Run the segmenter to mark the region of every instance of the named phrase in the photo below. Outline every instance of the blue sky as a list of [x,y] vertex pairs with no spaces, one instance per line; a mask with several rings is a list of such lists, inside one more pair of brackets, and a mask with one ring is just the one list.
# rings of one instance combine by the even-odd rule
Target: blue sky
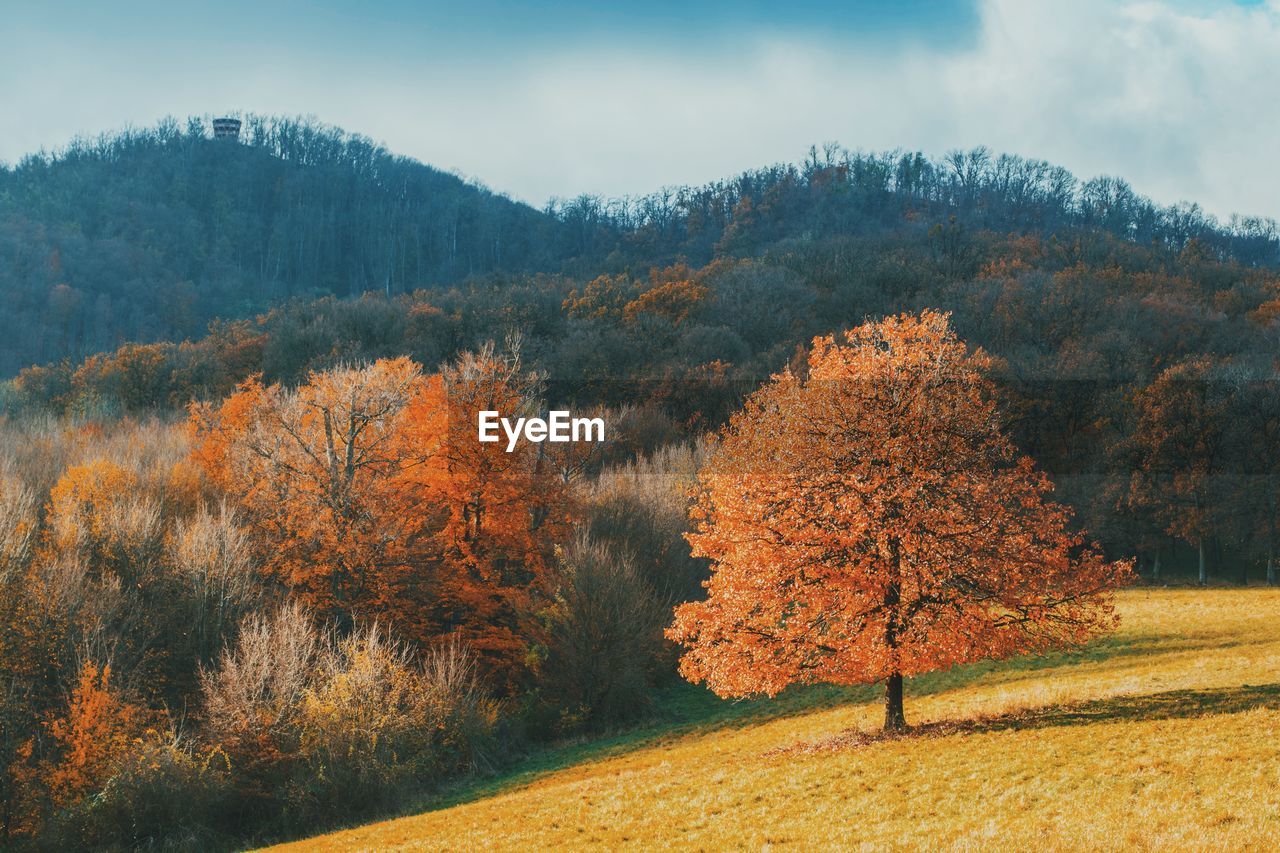
[[1061,163],[1081,175],[1118,174],[1160,201],[1195,200],[1222,217],[1232,212],[1280,216],[1280,168],[1271,162],[1280,122],[1274,102],[1280,79],[1280,0],[899,0],[892,2],[669,0],[649,2],[364,2],[73,3],[55,1],[0,7],[0,160],[13,162],[30,151],[61,146],[75,135],[155,122],[163,116],[247,111],[308,115],[370,136],[391,148],[540,205],[553,195],[646,193],[665,184],[702,183],[755,166],[801,158],[810,145],[833,141],[859,149],[909,148],[935,155],[978,144]]
[[187,45],[215,35],[253,44],[273,44],[286,50],[342,46],[357,60],[414,60],[409,48],[426,46],[458,55],[514,47],[519,51],[540,51],[584,40],[712,43],[744,34],[767,32],[865,38],[947,40],[975,27],[978,12],[971,0],[896,0],[887,3],[864,0],[792,0],[786,3],[757,0],[662,0],[640,3],[575,0],[469,0],[462,2],[383,0],[362,3],[316,0],[159,2],[90,3],[49,0],[5,12],[6,24],[22,29],[102,44],[117,39],[134,42],[158,39]]

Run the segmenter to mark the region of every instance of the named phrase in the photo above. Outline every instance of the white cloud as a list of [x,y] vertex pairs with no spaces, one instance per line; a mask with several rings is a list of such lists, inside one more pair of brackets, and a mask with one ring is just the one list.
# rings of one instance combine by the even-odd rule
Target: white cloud
[[551,195],[638,193],[667,184],[700,183],[769,163],[800,158],[809,145],[834,140],[862,149],[909,148],[935,155],[976,144],[1060,163],[1080,175],[1117,174],[1160,202],[1191,200],[1220,215],[1238,212],[1280,217],[1280,168],[1273,153],[1280,122],[1274,99],[1280,85],[1280,0],[1261,6],[1190,9],[1185,3],[1021,0],[984,0],[979,33],[960,47],[887,47],[763,36],[698,52],[616,42],[533,50],[507,59],[479,51],[471,58],[391,56],[364,64],[331,54],[240,57],[225,68],[156,55],[153,66],[115,74],[100,45],[63,46],[44,51],[45,65],[11,45],[0,77],[16,80],[0,123],[0,156],[11,160],[40,145],[56,145],[75,133],[232,106],[261,112],[308,113],[385,142],[392,150],[481,178],[489,185],[539,205]]
[[1275,165],[1271,140],[1280,129],[1280,114],[1271,105],[1280,85],[1280,9],[1226,7],[1211,15],[1197,16],[1160,3],[1111,4],[1097,0],[1076,4],[1069,12],[1059,5],[993,0],[985,5],[983,35],[974,52],[945,62],[946,85],[954,104],[951,127],[960,145],[977,142],[1055,161],[1087,176],[1099,173],[1117,174],[1160,201],[1193,200],[1222,216],[1233,211],[1280,215],[1280,169]]

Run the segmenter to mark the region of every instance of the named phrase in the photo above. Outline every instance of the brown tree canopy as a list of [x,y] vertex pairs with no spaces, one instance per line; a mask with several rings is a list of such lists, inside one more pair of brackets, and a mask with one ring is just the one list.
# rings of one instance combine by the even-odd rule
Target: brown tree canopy
[[724,696],[777,693],[791,683],[889,683],[888,727],[902,726],[901,677],[1081,641],[1113,623],[1106,592],[1130,577],[1128,564],[1105,562],[1080,533],[1070,531],[1068,511],[1050,500],[1051,483],[1002,435],[986,354],[968,351],[952,332],[945,314],[928,312],[867,324],[842,337],[816,338],[804,377],[788,370],[754,395],[726,428],[721,446],[702,474],[693,551],[714,561],[706,600],[681,605],[668,635],[687,646],[681,672]]

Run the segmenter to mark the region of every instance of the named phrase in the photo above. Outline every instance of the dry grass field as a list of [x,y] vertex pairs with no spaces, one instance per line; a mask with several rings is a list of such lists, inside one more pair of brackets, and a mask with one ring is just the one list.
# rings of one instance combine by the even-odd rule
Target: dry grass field
[[613,740],[569,746],[539,756],[509,775],[465,789],[431,811],[296,843],[297,850],[637,848],[668,846],[708,849],[790,847],[818,849],[943,847],[969,849],[1275,849],[1280,847],[1280,590],[1132,590],[1120,595],[1120,631],[1077,653],[971,666],[909,682],[907,717],[926,731],[896,741],[857,737],[850,730],[874,731],[883,712],[873,689],[795,691],[772,702],[722,703],[692,688],[672,692],[664,722]]

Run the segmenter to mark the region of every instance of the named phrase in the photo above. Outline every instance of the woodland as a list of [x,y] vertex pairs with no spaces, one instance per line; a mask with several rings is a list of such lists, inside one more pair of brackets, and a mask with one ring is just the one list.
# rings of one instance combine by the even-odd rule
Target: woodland
[[[402,810],[555,742],[618,731],[661,712],[654,698],[684,678],[730,698],[823,684],[883,686],[887,731],[909,728],[912,678],[968,663],[1079,646],[1115,626],[1111,591],[1130,584],[1276,585],[1280,528],[1280,231],[1266,219],[1213,220],[1191,204],[1160,208],[1114,177],[1082,181],[1051,164],[977,150],[941,157],[814,148],[803,161],[633,199],[578,198],[535,209],[313,121],[249,116],[240,140],[214,139],[200,118],[86,140],[0,171],[0,553],[0,814],[5,842],[36,847],[240,847]],[[605,443],[479,444],[476,412],[535,418],[559,408],[606,421]]]

